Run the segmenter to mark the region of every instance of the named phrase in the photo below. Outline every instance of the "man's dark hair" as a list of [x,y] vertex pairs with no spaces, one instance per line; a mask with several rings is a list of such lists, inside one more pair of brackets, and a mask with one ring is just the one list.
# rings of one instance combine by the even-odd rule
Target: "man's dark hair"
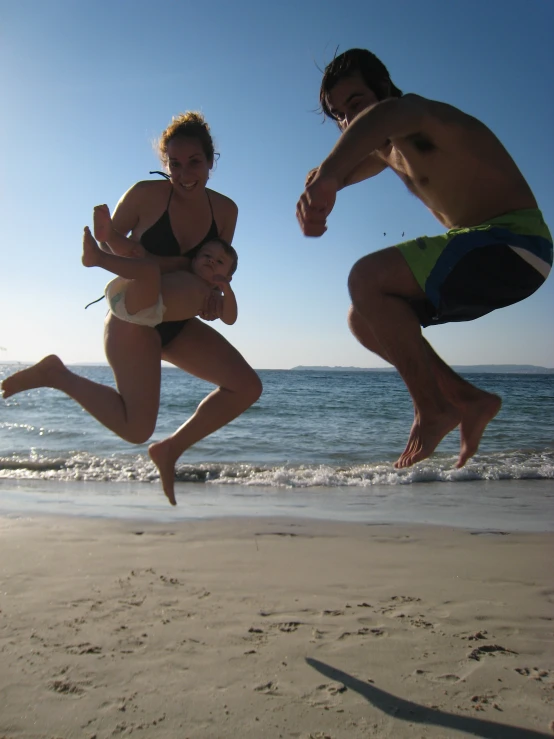
[[327,97],[335,85],[342,79],[359,72],[366,85],[372,90],[380,101],[390,97],[402,97],[402,92],[392,82],[388,71],[384,64],[369,50],[361,49],[350,49],[336,57],[325,68],[320,90],[320,101],[321,111],[327,116],[336,121],[336,116],[332,113],[327,101]]

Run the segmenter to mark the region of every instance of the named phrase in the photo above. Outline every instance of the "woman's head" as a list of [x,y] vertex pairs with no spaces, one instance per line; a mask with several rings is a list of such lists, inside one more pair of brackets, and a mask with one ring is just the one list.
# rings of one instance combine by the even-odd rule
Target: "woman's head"
[[161,160],[169,172],[173,184],[189,191],[205,186],[209,177],[209,172],[213,166],[215,155],[213,140],[208,125],[200,113],[191,111],[173,117],[172,121],[162,134],[158,142],[158,152]]

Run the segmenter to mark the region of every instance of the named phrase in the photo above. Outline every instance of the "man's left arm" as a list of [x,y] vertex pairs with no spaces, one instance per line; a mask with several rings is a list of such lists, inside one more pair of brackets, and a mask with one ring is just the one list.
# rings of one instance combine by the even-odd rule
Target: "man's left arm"
[[[340,187],[351,183],[346,181],[358,168],[363,167],[365,162],[373,152],[385,146],[390,140],[407,136],[416,132],[420,132],[428,115],[427,100],[416,95],[409,94],[400,98],[389,98],[368,108],[360,113],[342,134],[330,154],[319,167],[319,176],[333,178]],[[383,169],[387,166],[383,163]]]

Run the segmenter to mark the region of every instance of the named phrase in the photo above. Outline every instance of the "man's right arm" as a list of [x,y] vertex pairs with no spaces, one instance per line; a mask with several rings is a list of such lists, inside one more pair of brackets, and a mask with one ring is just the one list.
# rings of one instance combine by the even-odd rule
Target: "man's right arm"
[[[382,172],[388,165],[375,155],[371,154],[357,164],[348,174],[344,179],[339,188],[339,190],[375,176]],[[304,187],[308,187],[318,172],[319,168],[314,168],[307,175]]]
[[388,165],[382,160],[374,155],[369,155],[355,166],[344,179],[342,186],[343,188],[360,182],[375,176],[382,172]]

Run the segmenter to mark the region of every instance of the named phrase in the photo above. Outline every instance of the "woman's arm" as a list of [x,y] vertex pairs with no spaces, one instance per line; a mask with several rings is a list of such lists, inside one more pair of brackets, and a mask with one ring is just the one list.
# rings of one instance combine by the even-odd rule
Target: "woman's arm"
[[144,182],[138,182],[129,189],[119,200],[111,217],[107,206],[98,206],[94,210],[94,235],[101,243],[101,247],[106,251],[110,251],[121,256],[140,258],[147,256],[147,252],[141,244],[125,237],[137,227],[139,221],[142,201],[144,193]]

